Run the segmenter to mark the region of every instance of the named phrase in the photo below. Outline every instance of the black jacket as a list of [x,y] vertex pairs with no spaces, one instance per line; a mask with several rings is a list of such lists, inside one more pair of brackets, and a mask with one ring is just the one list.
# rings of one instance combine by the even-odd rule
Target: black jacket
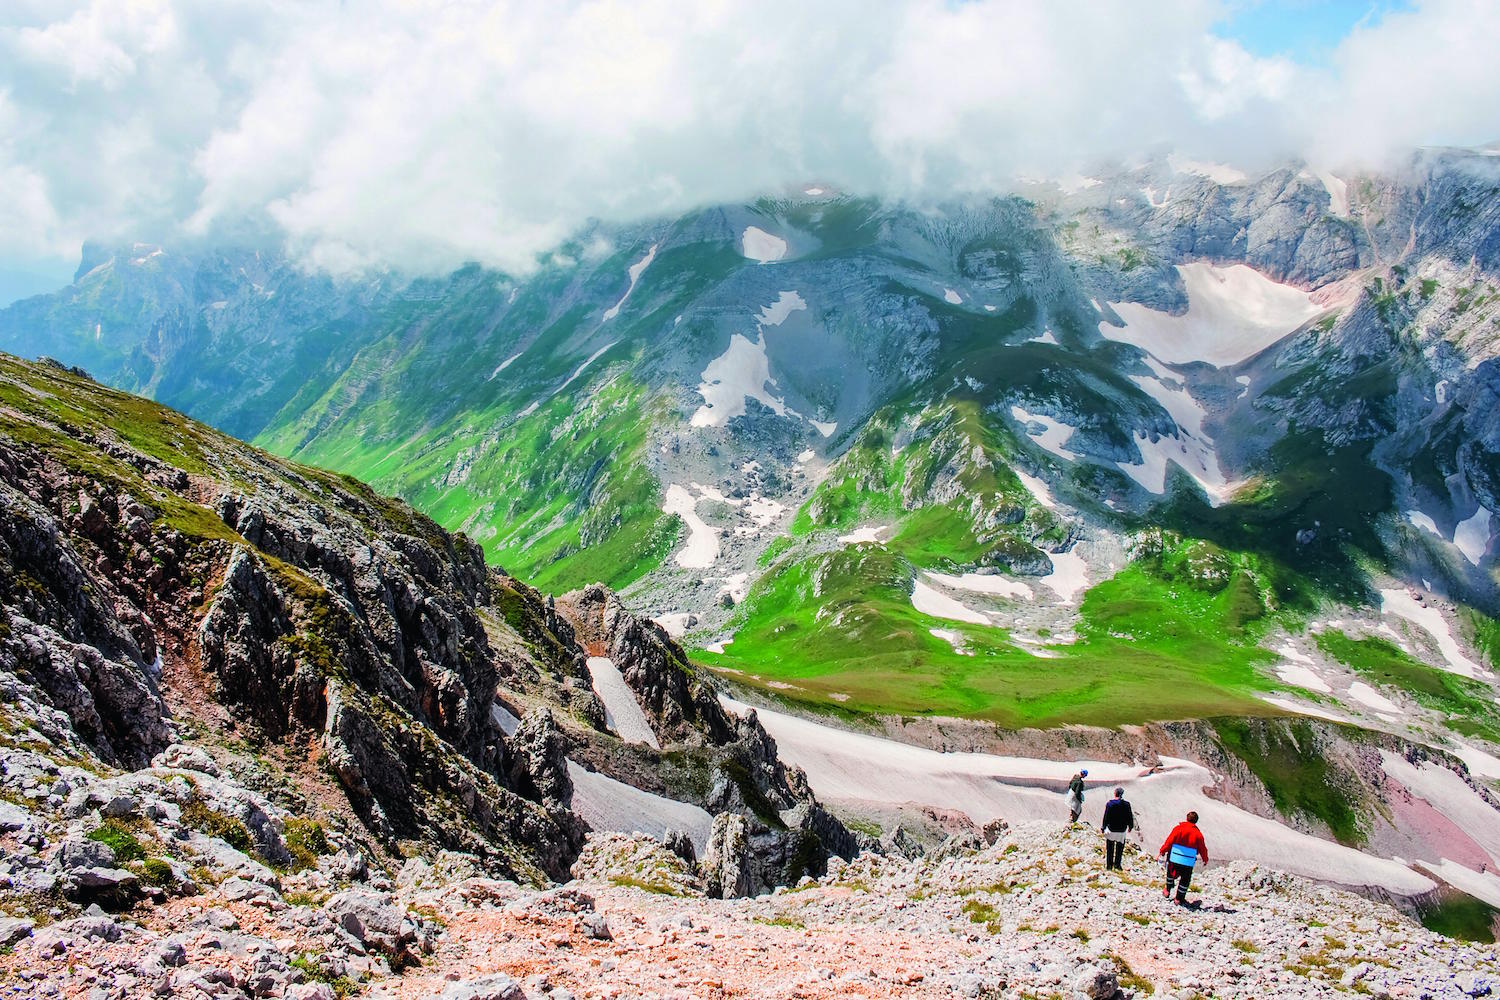
[[1135,825],[1132,808],[1128,801],[1122,798],[1110,800],[1105,806],[1101,825],[1101,829],[1113,832],[1124,832],[1134,829]]

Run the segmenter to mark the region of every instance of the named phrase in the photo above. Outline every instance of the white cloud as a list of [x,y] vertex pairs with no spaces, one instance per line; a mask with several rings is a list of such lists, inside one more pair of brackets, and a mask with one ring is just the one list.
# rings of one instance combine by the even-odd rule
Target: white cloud
[[756,195],[813,177],[834,179],[842,189],[919,196],[1005,189],[1019,173],[1057,175],[1166,146],[1198,160],[1243,163],[1299,152],[1342,165],[1422,142],[1483,142],[1500,136],[1500,67],[1485,43],[1500,36],[1500,4],[1437,0],[1353,31],[1322,69],[1256,56],[1212,34],[1223,8],[1210,0],[1069,5],[1037,0],[892,0],[888,3],[725,0],[569,3],[385,0],[346,4],[259,0],[97,0],[69,5],[17,0],[0,19],[0,184],[21,195],[0,211],[0,244],[50,253],[91,236],[165,241],[228,227],[270,230],[313,265],[340,271],[385,264],[430,271],[470,259],[519,270],[590,218],[620,220]]

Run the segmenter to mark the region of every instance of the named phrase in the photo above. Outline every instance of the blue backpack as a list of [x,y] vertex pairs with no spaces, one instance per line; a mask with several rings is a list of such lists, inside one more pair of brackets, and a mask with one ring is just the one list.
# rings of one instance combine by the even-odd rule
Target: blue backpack
[[1168,859],[1171,864],[1187,867],[1193,867],[1196,863],[1197,851],[1189,846],[1175,844],[1169,849]]

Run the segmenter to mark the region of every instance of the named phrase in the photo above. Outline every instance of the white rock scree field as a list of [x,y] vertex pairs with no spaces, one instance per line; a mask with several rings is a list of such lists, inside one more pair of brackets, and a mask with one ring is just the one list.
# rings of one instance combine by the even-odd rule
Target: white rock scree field
[[[0,490],[0,997],[535,1000],[723,998],[1481,998],[1500,990],[1500,568],[1493,545],[1500,482],[1500,157],[1492,144],[1500,78],[1482,41],[1500,29],[1486,6],[1433,2],[1350,12],[1279,3],[1058,9],[1025,3],[817,11],[730,2],[702,9],[373,4],[358,14],[270,6],[242,25],[231,10],[96,0],[0,14],[0,179]],[[1131,807],[1120,866],[1105,860],[1117,792]]]

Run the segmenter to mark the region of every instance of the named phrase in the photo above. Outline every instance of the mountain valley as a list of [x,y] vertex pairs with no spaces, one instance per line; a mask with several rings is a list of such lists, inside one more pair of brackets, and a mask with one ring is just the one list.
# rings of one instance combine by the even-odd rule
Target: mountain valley
[[[920,206],[841,194],[829,184],[624,227],[593,224],[515,276],[472,264],[442,277],[316,275],[264,247],[89,245],[71,286],[0,309],[0,477],[4,485],[4,807],[11,882],[30,949],[50,923],[149,902],[200,922],[212,898],[251,936],[293,935],[312,954],[353,893],[381,893],[402,943],[345,952],[340,968],[379,995],[431,995],[445,985],[398,975],[404,965],[467,971],[452,942],[480,950],[478,920],[545,923],[572,964],[589,955],[628,971],[633,996],[648,966],[601,948],[593,910],[644,912],[641,948],[671,950],[699,924],[740,939],[874,918],[857,947],[915,930],[864,898],[898,892],[941,934],[942,983],[881,960],[794,984],[809,995],[1045,995],[1084,964],[1186,994],[1261,995],[1290,985],[1316,996],[1379,981],[1390,996],[1419,995],[1439,973],[1395,958],[1395,972],[1311,927],[1318,906],[1412,954],[1451,947],[1453,967],[1493,976],[1494,949],[1425,937],[1412,918],[1487,943],[1499,908],[1500,622],[1490,511],[1499,509],[1500,160],[1448,148],[1348,177],[1300,164],[1252,177],[1162,158],[1069,183],[1029,182],[1014,196]],[[1069,775],[1088,765],[1091,811],[1117,781],[1130,791],[1148,841],[1194,807],[1230,868],[1206,883],[1234,906],[1181,964],[1142,961],[1074,935],[1061,958],[1025,966],[974,947],[970,924],[1042,953],[1058,919],[1034,885],[1126,903],[1130,887],[1073,872],[1090,851],[1080,830],[1049,840]],[[1243,984],[1214,977],[1227,952],[1287,917],[1319,960],[1297,972],[1249,958]],[[539,966],[561,981],[524,993],[599,992],[598,968]],[[123,933],[154,942],[172,929],[147,923]],[[484,952],[510,976],[531,959]],[[933,888],[957,871],[974,892]]]

